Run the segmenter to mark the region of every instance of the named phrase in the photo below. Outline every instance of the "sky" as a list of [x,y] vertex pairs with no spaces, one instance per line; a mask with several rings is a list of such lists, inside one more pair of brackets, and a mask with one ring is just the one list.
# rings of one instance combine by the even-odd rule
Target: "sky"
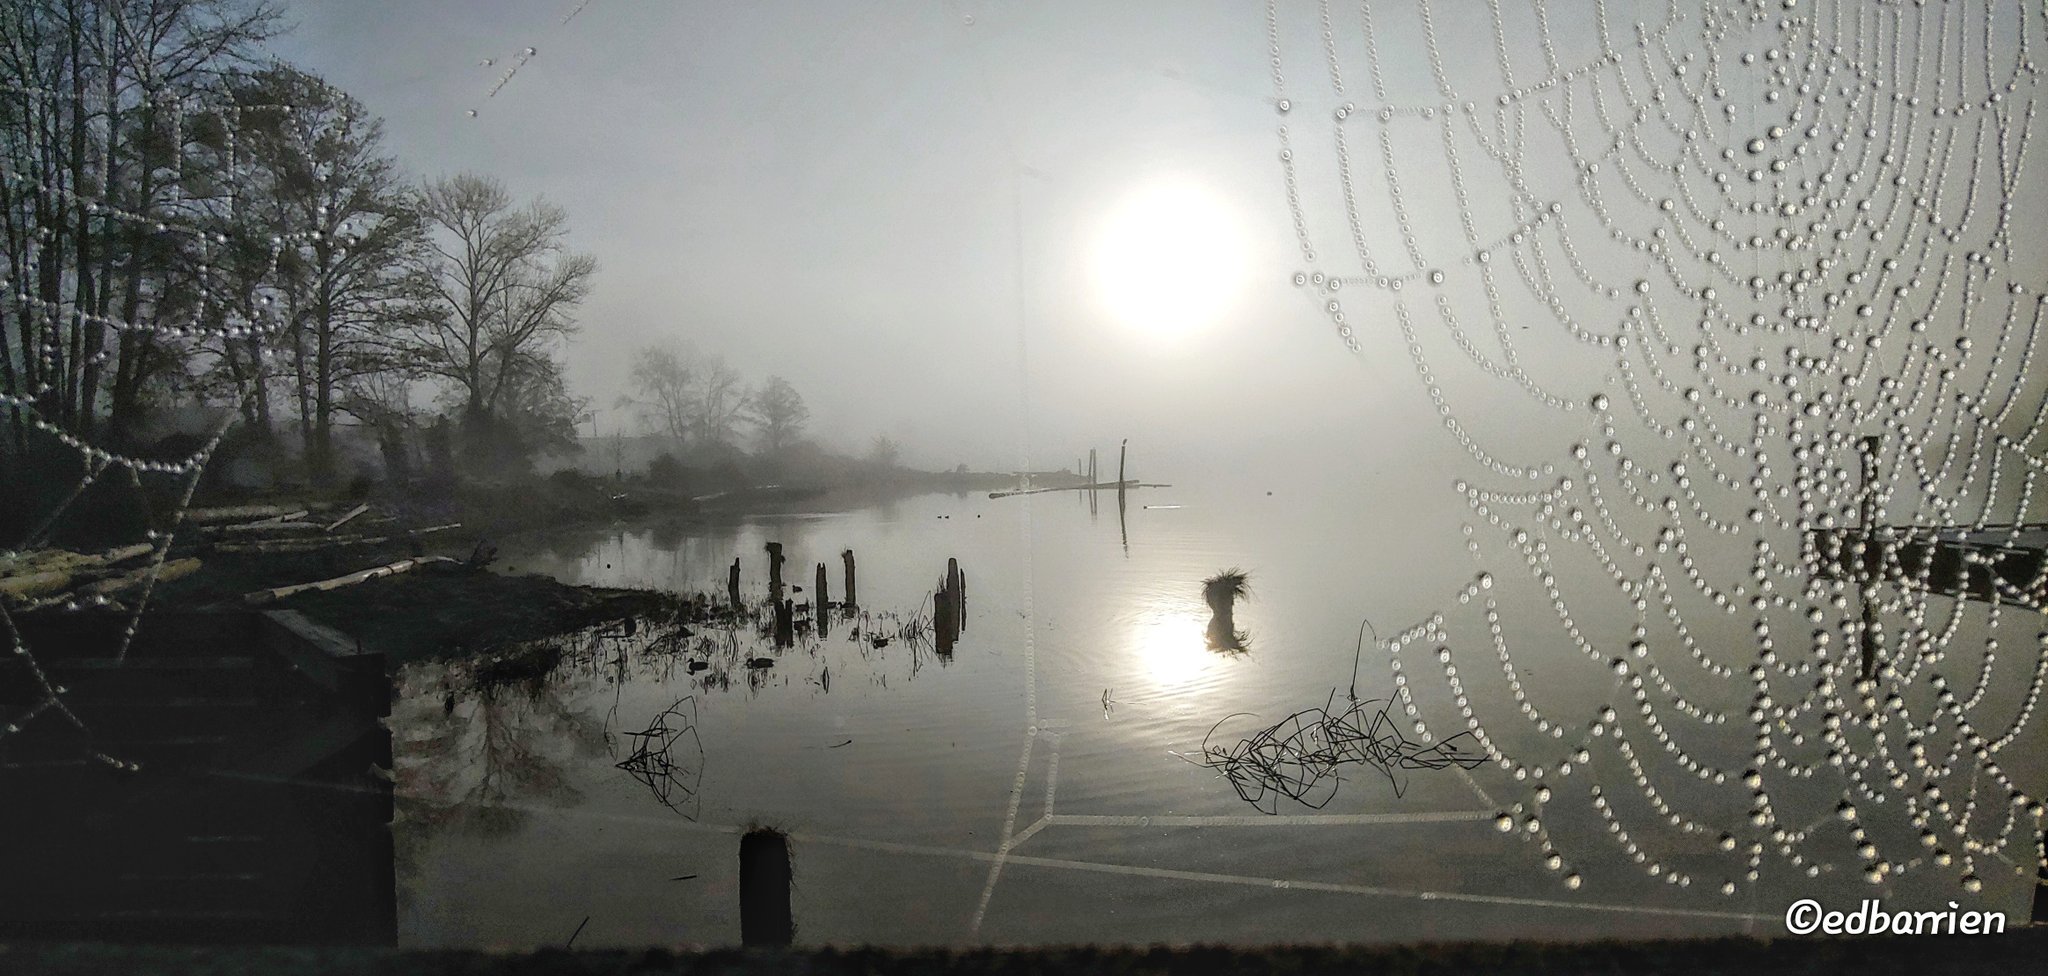
[[[1313,445],[1334,421],[1372,428],[1376,387],[1394,374],[1346,350],[1289,280],[1298,266],[1275,148],[1264,8],[1237,2],[753,3],[509,0],[480,3],[399,0],[291,0],[277,53],[354,94],[386,122],[390,147],[406,168],[427,178],[473,170],[500,178],[517,197],[544,196],[569,210],[571,247],[595,255],[600,271],[565,356],[573,392],[593,398],[602,434],[634,423],[615,403],[639,349],[677,340],[725,357],[751,381],[781,374],[805,396],[818,440],[858,451],[880,432],[902,441],[907,461],[928,466],[1057,467],[1127,436],[1152,455]],[[1205,276],[1230,283],[1193,296],[1149,287],[1147,266],[1105,265],[1104,247],[1159,245],[1184,232],[1223,243],[1195,250]],[[1156,299],[1173,323],[1149,322],[1141,307]],[[1175,215],[1191,200],[1200,212],[1187,227]]]

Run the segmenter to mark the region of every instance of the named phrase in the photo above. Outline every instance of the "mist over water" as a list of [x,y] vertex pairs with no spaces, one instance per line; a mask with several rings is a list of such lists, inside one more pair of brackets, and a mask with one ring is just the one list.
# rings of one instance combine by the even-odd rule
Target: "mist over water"
[[[543,0],[483,4],[290,3],[297,29],[265,42],[327,81],[276,69],[239,97],[304,89],[405,167],[404,235],[336,373],[300,315],[255,311],[294,288],[243,282],[241,319],[143,327],[88,308],[91,255],[65,257],[67,235],[8,228],[24,338],[8,337],[7,410],[67,462],[44,494],[78,498],[100,472],[198,481],[216,446],[231,490],[284,491],[290,471],[396,508],[568,509],[563,530],[493,520],[463,568],[695,600],[556,638],[408,661],[393,675],[398,939],[405,946],[730,944],[740,939],[738,837],[758,827],[788,836],[799,943],[951,944],[1589,939],[1738,933],[1775,936],[1793,899],[2028,913],[2043,855],[2048,578],[2042,503],[2048,184],[2032,178],[2044,19],[2026,3],[1424,4],[641,5]],[[154,393],[215,427],[157,441],[175,464],[93,435],[101,362],[111,355],[109,426],[147,408],[132,332],[181,355]],[[530,235],[517,286],[548,301],[460,301],[466,214]],[[216,237],[200,232],[160,287],[226,293]],[[297,237],[254,222],[260,271],[297,274]],[[314,151],[283,134],[272,148],[281,201]],[[13,707],[64,715],[37,658],[18,646],[35,683]],[[461,325],[531,326],[465,360]],[[221,174],[245,165],[226,139],[194,146]],[[10,165],[28,200],[79,195]],[[245,219],[236,192],[194,206]],[[149,529],[150,586],[171,542]],[[22,104],[62,104],[61,90],[21,88]]]

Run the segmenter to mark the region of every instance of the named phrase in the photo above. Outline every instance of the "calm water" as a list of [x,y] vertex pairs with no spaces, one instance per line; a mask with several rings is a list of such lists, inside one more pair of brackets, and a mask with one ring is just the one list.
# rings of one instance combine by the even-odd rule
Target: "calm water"
[[[1842,783],[1773,786],[1780,822],[1813,823],[1803,849],[1818,877],[1768,855],[1760,882],[1723,896],[1723,880],[1743,880],[1746,854],[1720,852],[1713,840],[1748,814],[1747,790],[1690,777],[1656,748],[1614,673],[1573,645],[1530,580],[1496,587],[1523,694],[1574,734],[1555,740],[1520,712],[1479,613],[1455,598],[1475,572],[1455,509],[1375,510],[1379,487],[1363,476],[1305,488],[1249,483],[1134,492],[1124,532],[1110,495],[1095,513],[1080,496],[923,496],[865,510],[756,518],[714,528],[622,527],[506,543],[501,564],[574,582],[719,592],[735,555],[750,599],[766,592],[764,543],[784,544],[790,581],[807,585],[822,561],[839,596],[841,549],[857,552],[862,606],[910,616],[925,604],[951,555],[968,573],[969,625],[950,662],[899,641],[878,649],[839,630],[782,654],[769,669],[688,673],[701,634],[670,643],[651,633],[580,639],[545,682],[482,694],[439,664],[408,668],[394,722],[399,743],[401,940],[417,946],[559,944],[587,917],[577,946],[738,942],[737,833],[761,823],[792,834],[800,943],[1021,943],[1586,938],[1782,930],[1784,906],[1808,895],[1848,908],[1877,891],[1898,909],[1958,898],[1954,872],[1921,870],[1913,835],[1872,826],[1870,838],[1906,869],[1878,888],[1862,881],[1849,833],[1831,814]],[[1611,738],[1596,740],[1590,764],[1559,776],[1537,832],[1496,820],[1517,803],[1535,811],[1535,784],[1492,766],[1407,771],[1401,793],[1378,771],[1351,765],[1320,809],[1281,799],[1271,817],[1199,760],[1206,736],[1225,746],[1298,710],[1347,699],[1362,618],[1385,638],[1444,610],[1476,713],[1510,753],[1570,759],[1569,743],[1612,702],[1658,795],[1693,821],[1666,823]],[[1674,650],[1663,676],[1702,707],[1734,709],[1724,727],[1663,716],[1695,756],[1741,770],[1748,750],[1747,681],[1711,678]],[[1205,647],[1201,580],[1228,566],[1248,570],[1254,595],[1237,612],[1251,649],[1226,655]],[[2025,917],[2031,828],[2023,820],[2010,850],[1980,857],[1981,905]],[[1401,653],[1432,728],[1461,727],[1430,639]],[[1356,681],[1359,698],[1386,698],[1395,688],[1387,649],[1368,635]],[[1601,646],[1625,647],[1633,616],[1615,599],[1611,619],[1587,608],[1574,620]],[[1743,669],[1751,642],[1731,620],[1725,646]],[[1684,886],[1647,873],[1636,855],[1684,871]],[[1979,704],[1993,713],[2025,693],[2020,680]],[[1555,844],[1564,864],[1547,866],[1543,838]],[[742,637],[743,657],[773,653]]]

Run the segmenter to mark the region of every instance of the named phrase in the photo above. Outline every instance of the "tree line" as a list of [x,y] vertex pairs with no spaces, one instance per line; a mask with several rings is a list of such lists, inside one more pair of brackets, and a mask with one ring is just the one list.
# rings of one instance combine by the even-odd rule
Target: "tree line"
[[124,452],[144,450],[155,419],[174,406],[232,406],[248,439],[270,444],[295,431],[308,476],[320,484],[338,475],[336,427],[345,419],[384,432],[411,426],[413,391],[430,388],[450,417],[464,457],[492,466],[523,462],[547,447],[573,444],[576,419],[588,405],[569,394],[557,355],[596,272],[594,259],[569,249],[567,213],[544,200],[519,201],[500,181],[472,173],[422,181],[407,174],[386,146],[383,126],[356,99],[304,69],[267,57],[263,46],[283,29],[277,8],[261,0],[0,0],[0,336],[0,405],[7,415],[6,447],[24,457],[49,438]]
[[668,437],[685,450],[715,453],[735,446],[742,424],[753,427],[759,449],[769,455],[779,454],[797,442],[809,421],[809,410],[799,392],[786,379],[772,374],[750,390],[740,374],[719,355],[702,355],[686,344],[652,345],[637,351],[629,376],[631,393],[619,398],[618,405],[636,410],[642,429]]

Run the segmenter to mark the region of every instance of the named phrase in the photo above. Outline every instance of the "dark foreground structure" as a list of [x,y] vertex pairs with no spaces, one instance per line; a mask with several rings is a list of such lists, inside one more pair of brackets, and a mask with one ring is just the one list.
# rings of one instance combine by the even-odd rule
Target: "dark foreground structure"
[[1510,944],[1395,947],[1230,949],[1205,947],[1110,949],[1071,948],[973,951],[741,950],[689,953],[668,951],[548,951],[510,956],[467,952],[400,952],[340,949],[188,950],[77,946],[0,949],[0,970],[19,976],[70,976],[114,972],[153,976],[252,976],[289,973],[328,976],[503,976],[638,976],[642,974],[807,974],[811,976],[1021,976],[1025,974],[1231,974],[1305,976],[1324,973],[1379,973],[1432,976],[1588,974],[1739,973],[1745,976],[1943,974],[2013,974],[2037,971],[2048,954],[2048,930],[2037,928],[1997,936],[1763,941],[1742,939],[1570,945]]
[[[123,654],[124,614],[90,612],[16,615],[12,622],[27,653],[0,653],[0,712],[21,729],[0,738],[0,928],[0,943],[71,941],[197,944],[394,945],[396,933],[392,846],[391,739],[380,719],[390,711],[384,660],[291,611],[150,614]],[[0,973],[16,968],[0,956]]]

